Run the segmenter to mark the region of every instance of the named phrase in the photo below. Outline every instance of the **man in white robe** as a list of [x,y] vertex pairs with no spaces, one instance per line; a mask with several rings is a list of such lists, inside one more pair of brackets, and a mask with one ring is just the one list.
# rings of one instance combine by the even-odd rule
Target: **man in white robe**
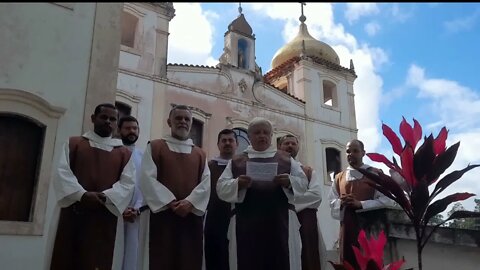
[[134,144],[137,142],[139,135],[139,125],[137,119],[132,116],[123,116],[118,123],[120,137],[123,143],[132,153],[132,158],[134,162],[136,172],[134,193],[129,205],[123,214],[125,225],[125,250],[123,262],[123,270],[137,270],[138,262],[139,223],[140,208],[143,204],[143,197],[139,188],[139,184],[141,164],[141,160],[144,152]]
[[354,168],[361,168],[375,172],[380,170],[363,163],[363,158],[365,154],[364,145],[360,140],[354,139],[347,143],[346,148],[346,154],[349,165],[345,170],[337,174],[331,188],[329,199],[331,210],[331,214],[334,219],[340,220],[340,233],[339,237],[340,253],[340,261],[348,261],[354,268],[358,268],[352,245],[358,246],[358,235],[360,230],[356,213],[360,209],[366,209],[378,207],[393,206],[393,201],[366,183],[371,180]]
[[203,219],[208,203],[210,195],[210,173],[205,153],[188,138],[192,123],[192,114],[188,107],[183,105],[177,105],[170,112],[167,122],[171,130],[171,135],[149,142],[142,160],[142,171],[140,181],[140,186],[144,199],[150,210],[141,215],[142,264],[140,269],[185,270],[202,270],[203,258]]
[[309,182],[307,192],[296,200],[296,206],[297,216],[301,225],[300,231],[302,243],[302,270],[321,270],[321,264],[319,248],[320,248],[319,241],[321,238],[321,233],[319,230],[317,218],[317,211],[322,199],[322,185],[318,178],[315,170],[308,166],[304,166],[298,161],[296,159],[299,149],[298,139],[292,135],[287,135],[282,137],[279,143],[279,149],[287,152],[298,162],[305,173]]
[[[237,155],[230,161],[219,179],[216,187],[219,198],[231,203],[233,215],[231,219],[228,233],[229,237],[230,270],[268,270],[272,269],[281,270],[301,270],[301,243],[299,229],[300,225],[295,212],[295,200],[306,193],[308,182],[307,178],[300,166],[288,153],[276,149],[271,145],[272,125],[267,119],[258,117],[252,120],[248,128],[248,134],[251,144],[242,155]],[[266,179],[260,180],[260,176],[249,172],[249,162],[267,163],[265,168],[277,165],[277,170]]]
[[131,152],[117,139],[111,137],[112,133],[116,127],[118,112],[113,104],[99,104],[91,118],[94,125],[94,132],[90,131],[79,137],[71,137],[64,147],[59,163],[56,176],[53,180],[54,190],[61,210],[50,268],[62,270],[67,269],[111,269],[118,270],[122,268],[124,238],[124,226],[122,214],[133,196],[135,170],[131,156]]

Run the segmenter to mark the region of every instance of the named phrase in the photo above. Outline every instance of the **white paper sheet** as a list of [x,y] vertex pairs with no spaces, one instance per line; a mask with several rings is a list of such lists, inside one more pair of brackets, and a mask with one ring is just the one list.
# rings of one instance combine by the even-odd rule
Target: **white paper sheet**
[[246,172],[247,176],[251,177],[253,181],[272,181],[277,174],[278,163],[274,162],[275,163],[266,163],[247,161],[246,168]]

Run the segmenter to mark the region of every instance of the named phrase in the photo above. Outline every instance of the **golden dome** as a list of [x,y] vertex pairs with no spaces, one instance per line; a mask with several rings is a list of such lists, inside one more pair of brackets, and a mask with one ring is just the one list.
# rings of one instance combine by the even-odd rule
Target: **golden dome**
[[338,56],[334,49],[327,44],[323,42],[317,40],[310,35],[307,28],[306,24],[301,23],[299,31],[296,37],[291,41],[277,51],[271,63],[272,69],[273,69],[290,59],[297,56],[301,56],[303,49],[303,42],[304,40],[305,53],[304,51],[305,56],[317,57],[331,62],[340,65],[339,57]]

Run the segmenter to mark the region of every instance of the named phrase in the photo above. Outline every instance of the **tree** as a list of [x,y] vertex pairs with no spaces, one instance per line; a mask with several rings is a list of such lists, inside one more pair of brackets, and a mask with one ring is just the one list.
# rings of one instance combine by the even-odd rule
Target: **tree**
[[[472,219],[461,218],[451,221],[448,225],[448,227],[452,228],[473,230],[477,229],[480,219]],[[465,209],[463,205],[459,202],[458,202],[453,205],[451,210],[447,214],[450,215],[457,211],[465,211]],[[475,199],[476,206],[475,207],[475,212],[480,212],[480,199]]]
[[434,216],[433,216],[428,223],[428,225],[434,226],[439,224],[443,223],[444,219],[443,215],[442,214],[438,214]]
[[473,211],[477,212],[480,212],[480,199],[474,199],[475,205],[475,210]]
[[[475,210],[473,211],[477,212],[480,212],[480,199],[474,199],[475,205],[476,203]],[[474,229],[476,230],[480,230],[480,219],[475,219],[474,224]]]

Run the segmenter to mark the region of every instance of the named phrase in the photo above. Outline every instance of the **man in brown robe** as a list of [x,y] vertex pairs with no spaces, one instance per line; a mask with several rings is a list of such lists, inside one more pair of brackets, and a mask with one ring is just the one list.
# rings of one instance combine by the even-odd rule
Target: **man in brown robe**
[[59,163],[57,174],[53,181],[54,188],[61,211],[54,246],[50,269],[62,270],[69,269],[75,270],[96,269],[102,270],[121,269],[122,265],[123,245],[123,221],[122,214],[133,196],[135,170],[130,151],[123,145],[121,140],[111,138],[112,132],[116,126],[118,112],[113,104],[99,104],[91,118],[95,129],[77,137],[71,137],[65,145]]
[[317,216],[317,211],[322,199],[321,194],[322,192],[320,183],[316,173],[311,167],[302,165],[296,158],[299,150],[299,143],[297,138],[292,135],[287,135],[282,137],[279,143],[278,148],[289,153],[300,165],[307,177],[308,181],[308,190],[304,195],[297,200],[297,207],[296,205],[297,216],[301,225],[300,230],[300,234],[302,242],[302,252],[301,256],[302,260],[302,270],[321,270],[321,265],[319,247],[319,234]]
[[[227,235],[230,218],[231,208],[230,204],[219,199],[215,188],[212,188],[206,216],[204,232],[205,238],[205,254],[206,270],[229,270],[228,242]],[[236,152],[238,145],[237,137],[233,130],[229,129],[224,129],[218,133],[217,146],[219,150],[219,156],[212,159],[208,164],[211,174],[211,187],[216,187],[218,179],[223,172],[228,163]]]
[[364,145],[361,141],[356,139],[347,143],[346,148],[346,154],[349,165],[347,169],[337,174],[334,181],[329,198],[333,218],[340,220],[340,233],[339,237],[340,255],[340,261],[348,261],[356,270],[358,267],[353,250],[352,245],[358,246],[358,235],[360,230],[355,210],[386,206],[391,205],[392,201],[366,183],[369,179],[355,169],[360,167],[374,172],[380,170],[363,163],[363,158],[365,154]]
[[298,219],[295,212],[295,199],[304,194],[307,188],[308,180],[298,163],[293,160],[288,153],[277,149],[270,143],[273,131],[272,124],[267,119],[256,117],[249,125],[247,134],[251,144],[242,154],[234,156],[225,169],[219,179],[216,187],[219,198],[233,205],[232,216],[229,227],[229,236],[230,270],[301,270],[301,244]]
[[210,173],[204,151],[193,144],[192,140],[188,138],[192,123],[192,114],[188,107],[183,105],[177,105],[170,112],[167,122],[171,130],[169,136],[149,142],[142,160],[142,170],[140,180],[140,186],[144,199],[150,210],[141,215],[141,230],[145,237],[143,241],[144,246],[141,252],[143,256],[142,264],[140,269],[161,270],[201,270],[203,261],[203,216],[206,210],[210,194]]

